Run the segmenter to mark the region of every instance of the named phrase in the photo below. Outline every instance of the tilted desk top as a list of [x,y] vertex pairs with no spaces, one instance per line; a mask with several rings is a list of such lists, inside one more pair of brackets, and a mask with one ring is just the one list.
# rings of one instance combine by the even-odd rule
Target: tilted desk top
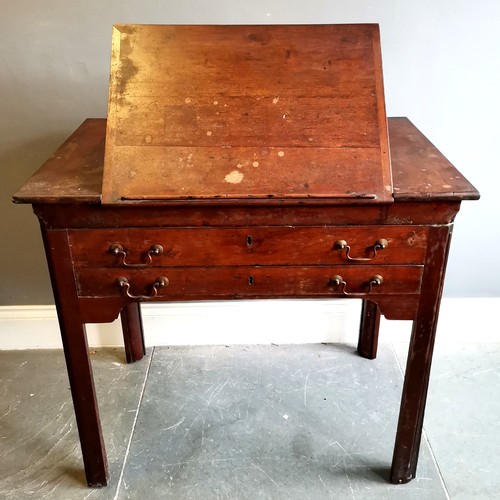
[[254,26],[118,25],[113,28],[112,49],[102,196],[102,205],[117,205],[158,200],[206,199],[328,198],[330,203],[392,203],[392,189],[384,98],[379,27],[375,24],[355,25],[276,25]]

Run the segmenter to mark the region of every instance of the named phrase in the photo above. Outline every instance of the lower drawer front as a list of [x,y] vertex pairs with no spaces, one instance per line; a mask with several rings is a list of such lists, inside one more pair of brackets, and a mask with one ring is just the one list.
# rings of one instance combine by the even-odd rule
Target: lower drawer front
[[104,268],[96,269],[77,269],[77,278],[80,297],[92,297],[129,296],[143,300],[221,297],[230,297],[329,296],[341,296],[350,294],[368,296],[378,294],[414,294],[419,292],[423,266],[314,266],[310,267],[298,266],[241,266],[216,268],[190,267],[137,269],[133,270]]

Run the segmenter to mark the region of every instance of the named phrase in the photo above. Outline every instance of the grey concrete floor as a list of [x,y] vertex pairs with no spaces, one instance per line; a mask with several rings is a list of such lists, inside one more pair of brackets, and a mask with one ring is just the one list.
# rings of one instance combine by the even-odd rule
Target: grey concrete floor
[[62,351],[0,351],[0,498],[101,499],[171,498],[176,499],[350,499],[499,499],[500,483],[500,403],[498,383],[500,372],[500,344],[483,345],[438,346],[436,351],[417,478],[406,485],[391,486],[387,481],[397,420],[406,345],[381,345],[377,361],[364,360],[355,354],[353,346],[340,344],[294,346],[161,347],[150,350],[143,361],[127,366],[121,349],[99,349],[92,358],[111,475],[109,487],[89,490],[85,485],[80,452]]

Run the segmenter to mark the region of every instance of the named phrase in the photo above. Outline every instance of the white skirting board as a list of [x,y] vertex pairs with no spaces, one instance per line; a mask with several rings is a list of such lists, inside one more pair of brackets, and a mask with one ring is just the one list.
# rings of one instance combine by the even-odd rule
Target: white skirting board
[[[358,334],[360,306],[360,300],[269,300],[143,304],[142,309],[146,346],[162,345],[239,344],[280,344],[334,342],[356,343]],[[437,342],[500,342],[500,334],[496,320],[496,312],[500,307],[500,297],[494,298],[445,298],[442,302],[437,338]],[[62,345],[54,306],[1,306],[0,311],[0,349],[60,348]],[[94,347],[123,345],[120,320],[111,323],[87,325],[88,341]],[[380,335],[380,342],[403,342],[409,340],[411,321],[389,321],[382,319]]]

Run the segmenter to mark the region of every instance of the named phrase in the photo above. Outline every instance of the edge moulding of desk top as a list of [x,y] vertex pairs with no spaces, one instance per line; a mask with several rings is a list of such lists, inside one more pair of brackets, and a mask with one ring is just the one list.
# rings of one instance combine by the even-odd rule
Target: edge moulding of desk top
[[[106,119],[87,119],[13,197],[15,203],[84,203],[99,204],[101,200]],[[394,198],[395,202],[453,201],[474,200],[479,199],[479,193],[465,178],[411,122],[407,117],[388,118],[394,189]],[[295,200],[304,204],[318,202],[318,200]],[[210,200],[210,202],[223,204],[225,200]],[[280,200],[265,200],[268,205]],[[328,204],[328,199],[321,199],[321,204]],[[184,200],[182,204],[189,204],[191,200]]]

